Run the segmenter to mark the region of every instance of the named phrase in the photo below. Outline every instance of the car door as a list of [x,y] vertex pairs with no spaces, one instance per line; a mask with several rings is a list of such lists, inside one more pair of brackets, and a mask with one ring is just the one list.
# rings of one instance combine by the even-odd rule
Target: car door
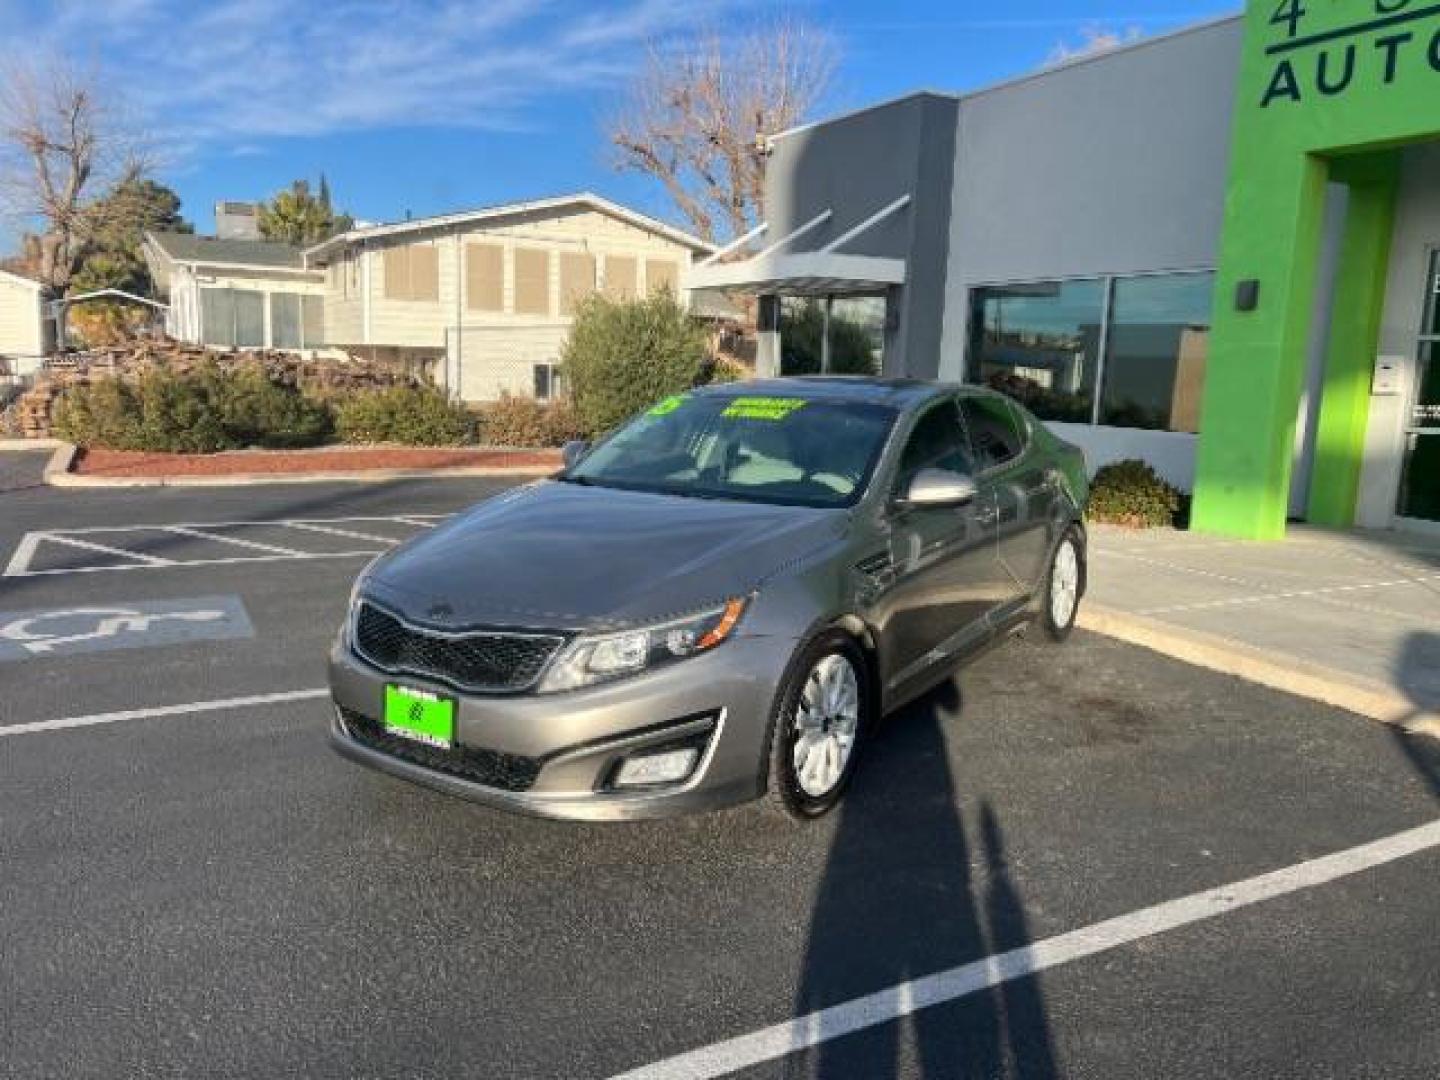
[[988,633],[987,615],[1010,594],[1009,576],[999,563],[996,524],[996,504],[993,488],[982,483],[976,497],[966,505],[947,507],[907,507],[899,500],[916,474],[924,468],[938,468],[973,475],[974,465],[955,399],[946,399],[929,408],[916,421],[903,448],[888,515],[889,564],[893,579],[883,605],[881,650],[889,689],[923,677],[926,673]]
[[1055,471],[1049,462],[1033,450],[1028,424],[1008,400],[997,394],[979,392],[963,395],[960,406],[980,476],[993,490],[996,501],[999,558],[1010,576],[1010,598],[1016,600],[1028,596],[1038,584],[1049,554],[1050,527],[1057,491]]

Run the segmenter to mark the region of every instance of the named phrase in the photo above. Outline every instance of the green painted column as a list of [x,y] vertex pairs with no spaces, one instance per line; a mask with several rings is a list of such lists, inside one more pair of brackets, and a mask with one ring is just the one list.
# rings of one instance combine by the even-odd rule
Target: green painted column
[[1382,316],[1393,231],[1399,168],[1399,155],[1392,152],[1338,159],[1332,166],[1331,179],[1348,184],[1349,200],[1324,369],[1307,516],[1312,523],[1344,528],[1353,524],[1370,402],[1370,390]]
[[[1197,458],[1197,482],[1191,522],[1193,530],[1256,539],[1278,539],[1284,535],[1298,403],[1303,381],[1323,217],[1327,169],[1323,161],[1310,155],[1289,155],[1279,161],[1245,161],[1246,152],[1264,154],[1263,148],[1237,148],[1240,152],[1226,200],[1226,218]],[[1237,311],[1234,297],[1241,281],[1259,281],[1258,305],[1254,311]]]
[[[1247,4],[1211,343],[1197,460],[1192,529],[1242,538],[1275,539],[1283,536],[1288,503],[1294,428],[1303,379],[1329,162],[1355,188],[1357,213],[1348,233],[1317,437],[1322,441],[1313,481],[1311,512],[1332,524],[1350,524],[1363,452],[1364,415],[1374,348],[1374,322],[1384,288],[1380,274],[1387,208],[1383,159],[1402,145],[1440,137],[1440,4],[1416,0],[1250,0]],[[1235,310],[1235,286],[1250,279],[1259,282],[1259,305],[1249,313]]]

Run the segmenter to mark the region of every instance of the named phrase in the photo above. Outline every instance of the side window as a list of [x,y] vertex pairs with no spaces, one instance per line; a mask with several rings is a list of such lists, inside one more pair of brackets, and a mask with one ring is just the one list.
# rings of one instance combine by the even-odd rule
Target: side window
[[967,474],[975,470],[960,421],[960,416],[954,401],[947,401],[925,412],[911,432],[901,457],[899,485],[902,491],[918,472],[926,468],[938,468]]
[[1017,415],[1003,398],[989,395],[975,395],[962,398],[961,407],[975,457],[982,471],[1004,464],[1019,456],[1025,446],[1025,437]]

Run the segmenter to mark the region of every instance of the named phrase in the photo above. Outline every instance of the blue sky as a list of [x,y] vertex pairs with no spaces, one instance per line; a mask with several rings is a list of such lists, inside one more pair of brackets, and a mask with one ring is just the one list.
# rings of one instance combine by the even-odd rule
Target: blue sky
[[214,200],[264,198],[296,177],[327,173],[338,204],[362,219],[390,220],[588,188],[673,219],[663,195],[646,178],[616,173],[608,162],[600,125],[651,41],[680,39],[699,26],[736,26],[791,13],[824,27],[836,39],[841,62],[824,112],[841,111],[918,88],[965,90],[1030,70],[1102,33],[1126,38],[1158,33],[1236,10],[1239,0],[989,0],[913,0],[909,3],[837,0],[777,4],[752,0],[333,0],[0,0],[0,61],[17,50],[56,49],[122,78],[127,109],[160,149],[159,176],[181,194],[186,215],[203,231],[211,231]]

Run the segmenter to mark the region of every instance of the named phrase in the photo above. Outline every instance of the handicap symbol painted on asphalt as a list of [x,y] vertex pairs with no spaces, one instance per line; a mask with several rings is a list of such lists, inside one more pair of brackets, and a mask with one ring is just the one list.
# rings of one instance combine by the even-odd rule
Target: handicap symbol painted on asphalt
[[254,637],[253,629],[239,596],[221,596],[12,612],[0,612],[0,661],[179,644],[201,641]]

